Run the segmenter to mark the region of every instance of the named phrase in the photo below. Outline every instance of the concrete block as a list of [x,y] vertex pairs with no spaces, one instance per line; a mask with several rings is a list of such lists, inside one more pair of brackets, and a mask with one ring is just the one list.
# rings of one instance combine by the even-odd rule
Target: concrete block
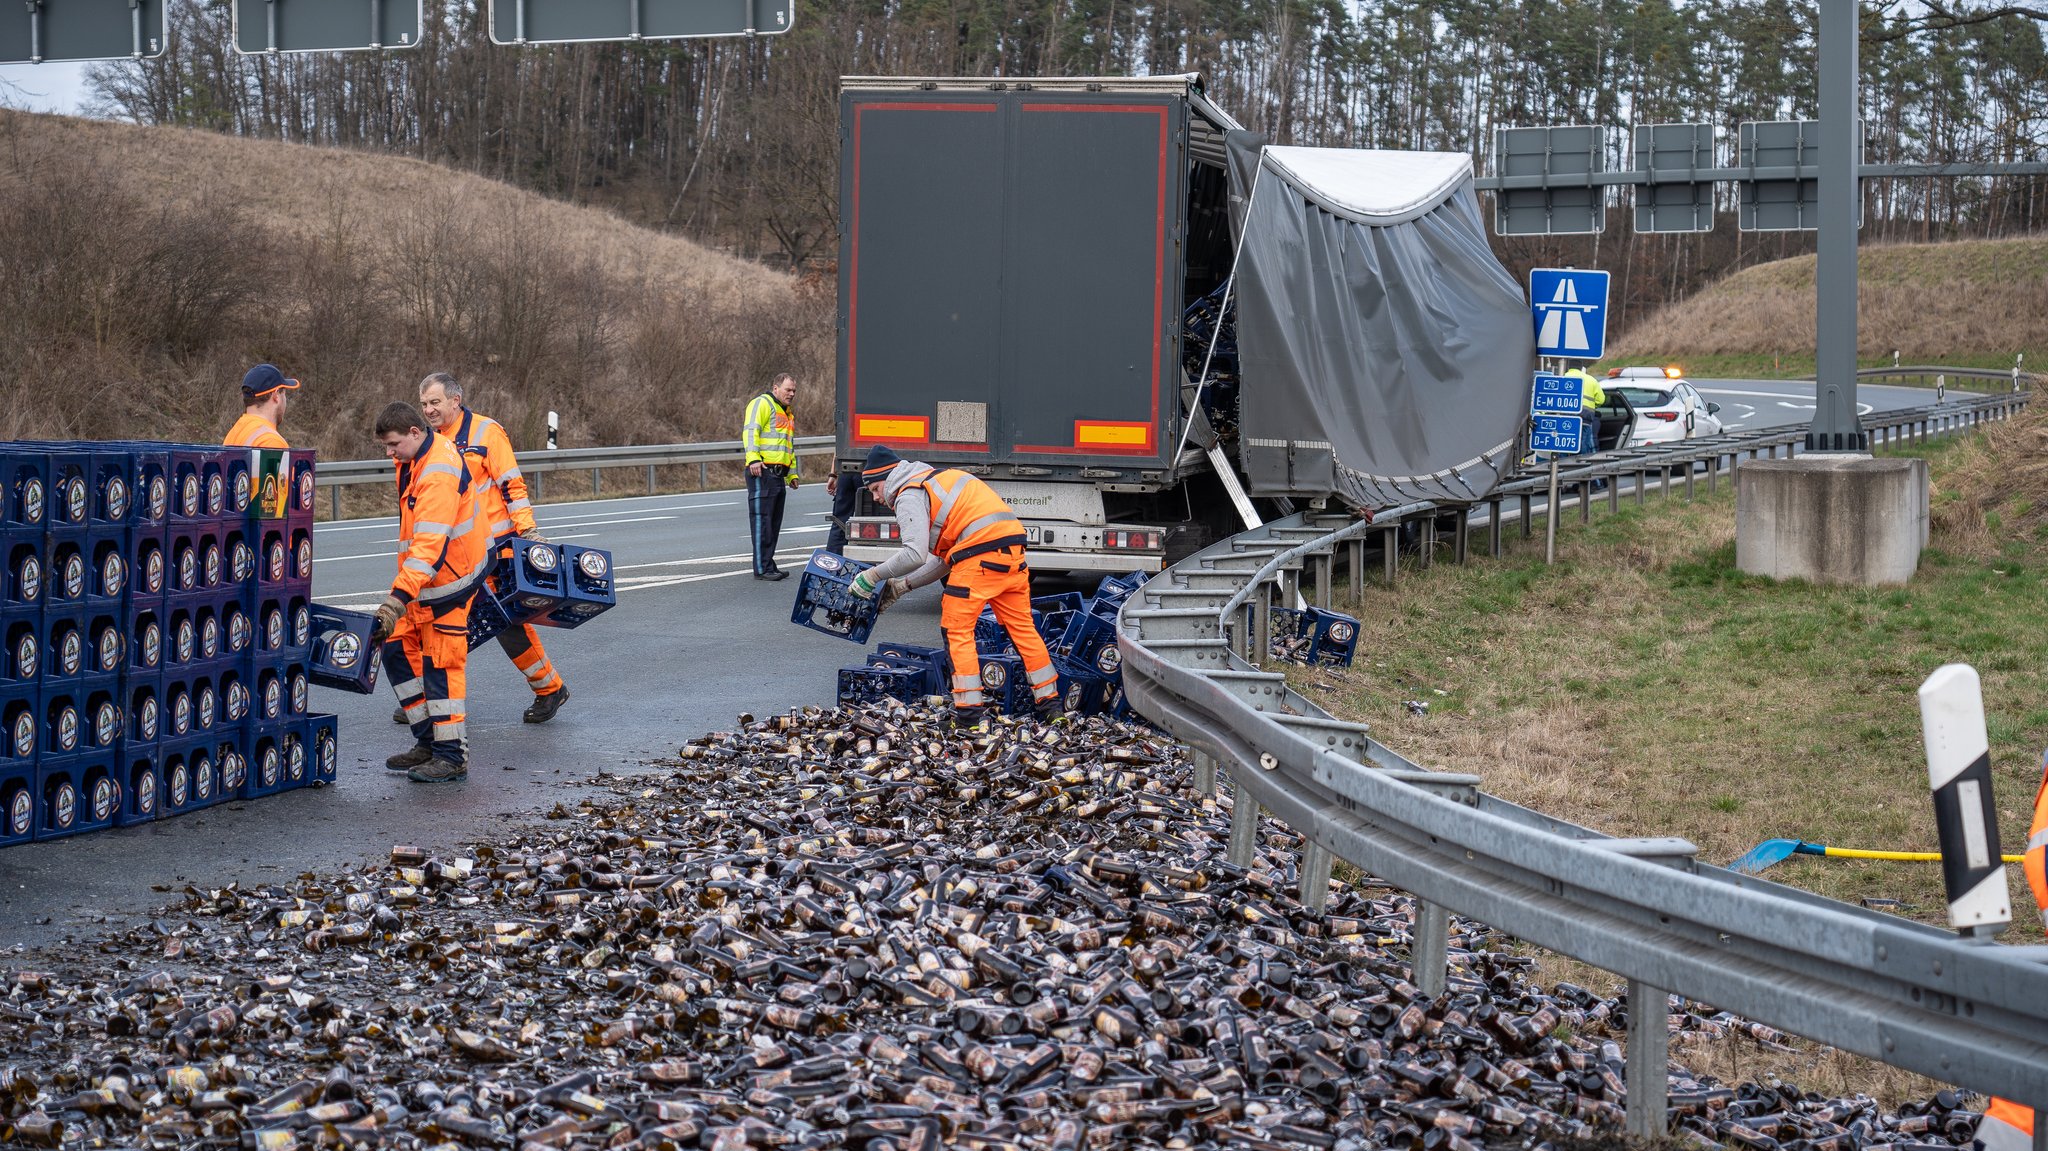
[[1875,457],[1853,454],[1817,453],[1784,459],[1742,461],[1737,470],[1737,567],[1744,572],[1778,579],[1801,578],[1814,582],[1871,586],[1906,583],[1913,577],[1929,532],[1929,479],[1924,459]]

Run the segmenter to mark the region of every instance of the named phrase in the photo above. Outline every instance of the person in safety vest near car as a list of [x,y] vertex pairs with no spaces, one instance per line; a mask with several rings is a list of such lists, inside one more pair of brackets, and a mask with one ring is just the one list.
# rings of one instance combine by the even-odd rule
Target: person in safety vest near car
[[[2048,1139],[2043,1138],[2043,1119],[2034,1109],[1995,1097],[1990,1100],[1976,1134],[1976,1145],[1987,1151],[2037,1151]],[[2048,926],[2048,757],[2044,757],[2044,775],[2035,799],[2022,867],[2029,888],[2043,916],[2044,926]]]
[[[420,407],[433,430],[448,438],[464,459],[473,480],[479,514],[489,536],[494,563],[513,536],[545,542],[537,526],[526,487],[507,433],[500,424],[465,407],[463,387],[451,373],[437,372],[427,376],[420,384]],[[526,723],[546,723],[569,698],[569,691],[546,654],[536,628],[528,623],[503,630],[496,639],[536,696],[521,716]]]
[[389,594],[377,609],[371,640],[381,645],[385,670],[413,731],[416,747],[386,760],[388,769],[403,771],[415,782],[451,782],[466,777],[466,670],[469,608],[491,565],[490,531],[481,518],[471,477],[451,440],[435,433],[415,406],[397,401],[382,409],[374,433],[396,466],[400,506],[399,569]]
[[1582,454],[1590,454],[1599,451],[1599,438],[1604,424],[1597,409],[1607,402],[1604,389],[1595,377],[1581,368],[1574,368],[1565,374],[1580,381],[1581,389],[1581,418],[1584,426]]
[[241,385],[244,413],[224,437],[223,446],[261,449],[286,450],[290,446],[277,429],[287,407],[288,393],[300,386],[300,381],[287,377],[271,364],[259,364],[246,373]]
[[888,447],[876,446],[867,455],[860,479],[875,500],[893,509],[900,527],[902,550],[854,577],[850,590],[867,599],[880,593],[884,610],[908,590],[944,579],[941,624],[952,661],[953,725],[968,728],[979,724],[986,704],[974,626],[987,603],[1020,654],[1040,718],[1050,719],[1061,711],[1056,668],[1031,616],[1029,575],[1024,559],[1026,535],[1014,512],[987,484],[963,470],[937,470],[927,463],[903,460]]
[[774,560],[783,520],[787,492],[799,487],[795,441],[795,423],[791,407],[797,390],[795,378],[786,372],[777,375],[769,390],[749,402],[743,419],[742,436],[746,465],[750,532],[753,548],[753,573],[756,579],[774,581],[788,578]]

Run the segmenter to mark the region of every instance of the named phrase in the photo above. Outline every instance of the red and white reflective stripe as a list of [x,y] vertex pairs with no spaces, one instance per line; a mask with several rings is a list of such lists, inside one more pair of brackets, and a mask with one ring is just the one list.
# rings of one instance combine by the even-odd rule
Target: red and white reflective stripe
[[2033,1131],[2007,1121],[2007,1114],[2014,1113],[2031,1127],[2035,1124],[2031,1111],[1995,1098],[1980,1123],[1975,1138],[1984,1151],[2034,1151]]

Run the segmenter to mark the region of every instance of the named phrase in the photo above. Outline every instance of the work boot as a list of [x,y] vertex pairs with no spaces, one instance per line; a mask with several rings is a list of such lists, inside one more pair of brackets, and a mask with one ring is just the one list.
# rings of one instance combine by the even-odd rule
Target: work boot
[[407,773],[407,778],[413,782],[434,783],[455,782],[466,778],[466,764],[460,764],[432,756],[422,765],[415,767]]
[[1053,724],[1063,722],[1067,716],[1063,701],[1058,696],[1038,702],[1035,706],[1035,717],[1041,724]]
[[433,759],[433,751],[430,743],[418,743],[412,748],[402,753],[389,757],[386,762],[387,769],[394,771],[407,771],[427,763]]
[[403,706],[399,706],[394,709],[392,717],[394,723],[403,724],[408,724],[409,720],[406,714],[406,710]]
[[950,712],[949,725],[954,732],[979,731],[982,725],[984,708],[979,706],[961,707],[957,706]]
[[522,714],[523,721],[530,724],[547,723],[570,697],[569,689],[564,685],[556,691],[543,695],[537,695],[532,703]]

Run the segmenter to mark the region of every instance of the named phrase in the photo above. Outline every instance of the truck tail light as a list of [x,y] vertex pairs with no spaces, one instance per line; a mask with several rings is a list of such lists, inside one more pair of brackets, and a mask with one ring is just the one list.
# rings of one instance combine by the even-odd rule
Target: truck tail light
[[1160,546],[1161,533],[1154,531],[1117,531],[1105,532],[1105,547],[1111,549],[1134,550],[1157,550]]
[[896,541],[900,539],[900,525],[892,521],[860,521],[853,525],[852,538],[861,540]]

